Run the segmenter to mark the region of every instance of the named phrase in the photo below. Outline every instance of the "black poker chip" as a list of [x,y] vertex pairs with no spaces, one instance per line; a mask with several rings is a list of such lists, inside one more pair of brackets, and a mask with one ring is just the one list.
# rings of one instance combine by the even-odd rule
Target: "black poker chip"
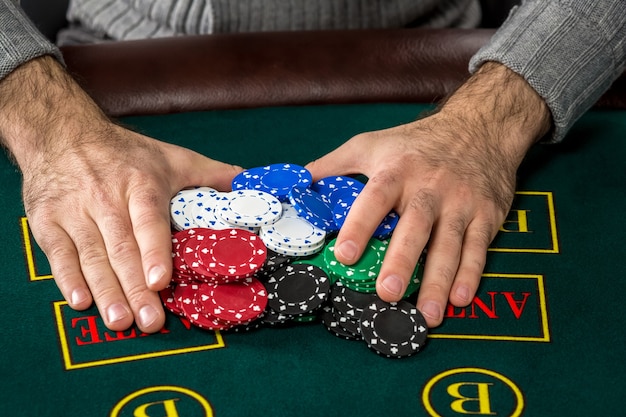
[[244,324],[239,324],[232,327],[223,331],[225,333],[241,333],[250,332],[259,329],[261,326],[261,321],[260,319],[264,316],[260,316],[260,317],[254,320]]
[[269,275],[273,273],[277,270],[291,263],[292,259],[293,258],[286,255],[280,254],[269,249],[267,249],[267,254],[265,262],[261,268],[256,274],[257,278],[263,280],[269,278]]
[[272,327],[282,326],[288,323],[293,319],[294,315],[285,314],[277,312],[268,305],[265,310],[261,318],[260,317],[260,322],[264,325]]
[[335,317],[338,323],[342,328],[356,337],[361,338],[360,325],[359,320],[354,320],[347,316],[343,315],[335,310]]
[[346,287],[338,281],[331,290],[330,298],[333,305],[338,312],[356,322],[358,322],[362,313],[364,308],[368,306],[378,298],[374,293],[368,293],[358,292]]
[[425,319],[416,307],[408,302],[388,303],[378,299],[364,309],[360,319],[360,326],[362,338],[372,350],[381,355],[391,358],[403,358],[417,353],[426,343],[428,330]]
[[340,338],[347,340],[360,340],[361,337],[349,332],[342,327],[337,320],[333,311],[333,308],[329,306],[325,306],[320,314],[322,322],[329,332]]
[[327,300],[330,290],[330,281],[326,273],[320,268],[313,265],[301,264],[288,265],[273,272],[267,281],[268,299],[268,304],[273,311],[287,315],[299,315],[315,311]]

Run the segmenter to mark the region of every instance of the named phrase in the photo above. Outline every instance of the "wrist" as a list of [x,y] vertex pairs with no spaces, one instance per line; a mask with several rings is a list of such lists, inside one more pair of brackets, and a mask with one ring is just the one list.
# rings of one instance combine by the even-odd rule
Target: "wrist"
[[456,120],[459,125],[460,131],[469,136],[466,140],[475,140],[477,136],[488,141],[494,146],[500,147],[503,153],[521,161],[530,147],[550,131],[552,122],[551,115],[547,105],[535,90],[520,76],[503,65],[495,62],[487,62],[444,103],[437,115],[447,120]]

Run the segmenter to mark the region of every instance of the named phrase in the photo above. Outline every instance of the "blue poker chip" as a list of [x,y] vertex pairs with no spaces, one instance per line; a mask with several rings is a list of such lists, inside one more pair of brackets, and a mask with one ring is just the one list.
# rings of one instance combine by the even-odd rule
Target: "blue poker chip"
[[248,183],[250,176],[251,175],[249,170],[245,170],[240,173],[236,175],[233,179],[231,183],[231,188],[233,191],[237,190],[248,189]]
[[336,205],[340,199],[345,199],[349,196],[353,196],[354,198],[362,191],[365,186],[365,184],[358,180],[347,176],[324,177],[311,185],[311,189],[322,195],[327,203],[332,207]]
[[[374,232],[373,237],[380,239],[386,239],[391,235],[397,224],[399,219],[399,216],[394,210],[385,216]],[[343,225],[352,205],[351,203],[339,202],[333,209],[333,218],[339,230]]]
[[340,230],[344,223],[349,211],[351,207],[351,203],[342,203],[336,204],[333,208],[333,220]]
[[377,228],[374,232],[373,236],[379,239],[386,239],[390,236],[397,225],[399,219],[399,215],[394,210],[385,216]]
[[292,205],[304,219],[315,226],[327,232],[337,231],[338,229],[333,218],[333,213],[331,208],[321,195],[309,188],[300,188],[296,187],[289,192],[288,197]]
[[[270,194],[282,201],[285,201],[290,190],[295,187],[306,188],[310,186],[312,182],[312,174],[305,168],[296,164],[281,163],[249,169],[238,182],[242,184],[242,188],[252,189],[262,191]],[[247,183],[243,186],[244,179]]]

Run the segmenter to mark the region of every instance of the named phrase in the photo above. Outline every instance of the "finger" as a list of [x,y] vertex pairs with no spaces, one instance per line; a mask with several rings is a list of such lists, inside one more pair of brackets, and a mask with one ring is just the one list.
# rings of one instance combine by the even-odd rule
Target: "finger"
[[80,222],[75,219],[71,230],[63,225],[64,229],[68,231],[79,255],[80,266],[84,278],[90,290],[94,301],[107,328],[116,331],[122,331],[128,329],[133,323],[134,317],[116,275],[111,266],[104,243],[97,227],[94,223]]
[[48,259],[55,282],[70,307],[76,310],[84,310],[90,307],[93,301],[90,290],[85,281],[80,267],[78,254],[73,243],[67,234],[59,227],[56,224],[45,229],[42,233],[38,233],[40,229],[33,223],[31,229],[36,240]]
[[352,205],[337,237],[335,249],[335,255],[340,262],[349,265],[355,263],[361,256],[368,242],[383,219],[392,209],[401,191],[397,182],[383,177],[376,176],[369,180]]
[[[158,295],[147,287],[139,248],[135,239],[131,223],[126,213],[122,211],[116,211],[111,204],[104,203],[101,207],[109,207],[106,213],[100,212],[98,217],[99,221],[99,226],[111,266],[123,290],[126,299],[131,309],[137,325],[142,331],[150,333],[160,330],[164,324],[165,315]],[[168,237],[164,242],[169,242]]]
[[479,285],[486,261],[487,250],[497,230],[491,223],[475,220],[471,222],[466,231],[459,266],[454,283],[451,289],[449,299],[454,306],[461,307],[465,307],[471,302],[475,295]]
[[391,302],[400,300],[404,294],[414,270],[431,233],[434,216],[434,199],[431,192],[422,189],[413,200],[409,209],[405,210],[401,216],[391,238],[376,285],[377,293],[381,299]]
[[[143,332],[151,333],[160,330],[165,322],[165,314],[158,296],[155,292],[148,289],[141,259],[141,254],[134,235],[129,213],[128,203],[119,208],[120,201],[126,201],[125,197],[118,197],[106,195],[98,197],[101,203],[96,206],[94,218],[97,222],[111,267],[124,293],[126,299],[134,317],[137,325]],[[170,239],[166,238],[164,245]],[[164,202],[163,206],[168,207]]]
[[424,272],[424,277],[421,284],[416,307],[421,311],[430,327],[435,327],[441,324],[452,286],[458,271],[464,234],[467,226],[467,222],[464,214],[458,211],[452,216],[442,215],[435,226],[434,232],[429,243],[428,256]]
[[133,229],[133,233],[140,253],[146,285],[151,291],[159,291],[163,289],[169,284],[172,274],[171,241],[171,232],[169,214],[167,209],[169,197],[163,192],[157,189],[142,189],[141,189],[131,195],[129,202],[129,213]]

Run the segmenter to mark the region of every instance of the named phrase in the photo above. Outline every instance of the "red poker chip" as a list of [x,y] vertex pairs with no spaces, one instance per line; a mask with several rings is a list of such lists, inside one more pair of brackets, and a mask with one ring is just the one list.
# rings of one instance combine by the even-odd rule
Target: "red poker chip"
[[175,234],[173,238],[173,248],[172,252],[174,271],[180,275],[181,281],[188,281],[188,278],[197,281],[211,282],[216,281],[214,274],[208,270],[200,263],[195,255],[196,248],[198,247],[199,242],[198,238],[202,240],[204,235],[209,230],[205,228],[196,228],[194,229],[187,229]]
[[177,283],[192,283],[196,281],[197,281],[197,277],[190,275],[183,274],[179,272],[174,271],[172,275],[172,282]]
[[171,285],[160,291],[159,290],[159,295],[165,308],[171,312],[177,315],[182,316],[183,314],[182,310],[177,303],[173,293],[173,288]]
[[184,317],[188,319],[191,323],[197,327],[209,330],[225,330],[231,328],[230,324],[220,321],[213,317],[204,314],[198,307],[198,303],[196,299],[198,291],[201,285],[205,285],[207,284],[196,283],[192,284],[180,284],[175,288],[174,293],[176,299],[182,311]]
[[187,268],[188,272],[195,276],[204,277],[212,277],[215,275],[203,265],[196,255],[199,245],[203,238],[201,233],[200,238],[194,237],[185,242],[184,246],[181,251],[181,256],[183,261]]
[[233,324],[243,324],[248,323],[262,315],[267,305],[268,298],[266,289],[262,283],[257,278],[249,277],[242,281],[229,284],[206,286],[199,289],[199,295],[203,300],[203,309],[209,314],[220,320]]
[[197,272],[190,267],[183,255],[188,243],[195,242],[196,235],[201,234],[203,229],[197,228],[192,228],[179,231],[172,235],[172,254],[173,268],[174,272],[178,273],[185,277],[202,278],[202,274]]
[[193,283],[179,283],[173,288],[172,292],[174,299],[178,306],[182,314],[182,316],[187,317],[187,312],[192,312],[193,306],[193,301],[195,296],[195,292],[197,288],[197,284]]
[[[266,260],[267,250],[264,244],[256,234],[245,230],[237,229],[231,229],[215,230],[207,229],[201,234],[197,234],[195,238],[198,244],[193,252],[197,260],[208,272],[213,273],[216,277],[240,279],[250,277],[262,267]],[[191,259],[191,245],[188,245],[183,255],[188,263]]]

